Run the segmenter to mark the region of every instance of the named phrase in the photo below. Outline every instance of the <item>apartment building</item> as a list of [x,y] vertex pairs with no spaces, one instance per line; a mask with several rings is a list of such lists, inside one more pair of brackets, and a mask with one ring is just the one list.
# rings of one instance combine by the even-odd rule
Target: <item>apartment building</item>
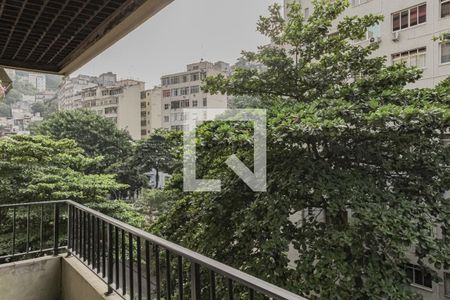
[[[450,75],[450,42],[444,42],[434,41],[433,38],[450,31],[450,0],[351,0],[351,6],[343,14],[340,19],[346,16],[374,14],[384,16],[384,22],[369,29],[364,40],[354,42],[362,46],[379,41],[381,47],[373,54],[379,56],[386,56],[388,64],[405,63],[409,66],[415,66],[423,69],[423,78],[410,87],[432,87]],[[437,270],[444,281],[440,283],[433,282],[431,274],[426,273],[416,263],[417,259],[412,251],[407,253],[411,263],[404,267],[412,283],[412,288],[418,293],[422,295],[424,300],[450,299],[450,270]],[[288,4],[294,1],[301,3],[305,17],[309,17],[313,10],[312,0],[285,0],[285,12],[287,12]],[[292,260],[298,257],[298,253],[291,247],[289,255]],[[298,213],[292,216],[292,220],[296,221],[303,217]],[[442,232],[437,230],[432,235],[442,238]]]
[[65,78],[62,83],[57,93],[58,103],[58,109],[61,111],[69,110],[78,109],[82,108],[82,91],[87,88],[91,88],[98,85],[98,78],[94,76],[80,75],[73,78]]
[[152,89],[141,92],[141,107],[141,138],[145,138],[152,134],[157,129],[162,127],[162,87],[155,87]]
[[133,139],[137,140],[141,138],[140,103],[141,92],[145,90],[145,86],[144,82],[129,79],[121,80],[117,80],[117,75],[113,73],[109,72],[96,77],[81,75],[64,81],[58,93],[59,110],[87,109],[107,118],[114,122],[118,128],[126,130],[130,134]]
[[109,119],[116,124],[118,128],[126,130],[130,134],[133,139],[138,140],[141,138],[140,105],[140,96],[142,91],[145,90],[145,83],[138,81],[134,81],[127,80],[123,81],[118,81],[113,85],[102,86],[102,85],[82,90],[82,108],[91,110],[96,112],[97,114]]
[[[450,42],[443,42],[433,41],[433,37],[450,31],[450,0],[403,0],[399,1],[387,0],[351,0],[351,6],[341,17],[347,16],[373,14],[384,16],[384,22],[369,29],[365,40],[356,42],[363,45],[375,42],[380,42],[380,47],[374,54],[378,56],[386,56],[388,64],[403,62],[410,66],[417,66],[423,70],[423,78],[411,86],[414,87],[432,87],[450,75]],[[311,0],[285,0],[285,6],[294,1],[300,2],[306,18],[313,12],[313,5]]]
[[206,120],[206,114],[199,114],[195,112],[190,113],[185,111],[191,109],[227,108],[228,103],[228,99],[227,95],[213,95],[203,92],[201,88],[202,82],[206,77],[222,74],[226,76],[230,75],[230,65],[224,62],[220,62],[213,63],[205,61],[200,62],[187,65],[186,71],[174,74],[166,75],[162,76],[162,127],[169,130],[184,130],[186,125],[186,120],[190,119],[199,121]]

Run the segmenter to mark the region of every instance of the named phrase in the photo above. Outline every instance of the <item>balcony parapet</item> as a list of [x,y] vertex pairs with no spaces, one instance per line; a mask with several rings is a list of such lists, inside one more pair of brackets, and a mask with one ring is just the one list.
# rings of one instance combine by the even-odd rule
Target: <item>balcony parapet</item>
[[[0,262],[7,260],[19,260],[30,256],[50,253],[56,256],[65,252],[77,259],[108,285],[107,294],[118,293],[122,298],[127,296],[131,299],[153,299],[152,297],[168,299],[184,299],[184,295],[190,294],[189,299],[196,300],[203,298],[207,292],[210,299],[220,299],[228,295],[229,299],[254,299],[258,295],[266,298],[290,300],[307,300],[302,297],[236,269],[149,233],[69,200],[0,205],[0,213],[4,210],[8,210],[7,214],[11,216],[12,222],[11,234],[12,240],[10,253],[0,256]],[[40,211],[40,247],[33,249],[30,236],[32,217],[36,215],[36,211]],[[25,239],[21,241],[26,250],[21,250],[17,244],[18,228],[16,224],[19,210],[25,211],[26,226]],[[43,241],[46,236],[43,230],[44,208],[52,207],[52,218],[53,234]],[[43,245],[48,244],[49,240],[53,243],[51,248],[46,249]]]

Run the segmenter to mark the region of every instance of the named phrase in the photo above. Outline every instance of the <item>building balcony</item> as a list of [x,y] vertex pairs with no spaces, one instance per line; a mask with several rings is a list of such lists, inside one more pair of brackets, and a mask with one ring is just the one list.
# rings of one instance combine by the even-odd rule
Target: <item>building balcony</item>
[[305,300],[304,298],[226,265],[112,218],[72,201],[50,201],[33,203],[0,205],[0,231],[3,237],[0,243],[0,299],[38,300],[79,299],[87,300],[108,299],[273,299]]

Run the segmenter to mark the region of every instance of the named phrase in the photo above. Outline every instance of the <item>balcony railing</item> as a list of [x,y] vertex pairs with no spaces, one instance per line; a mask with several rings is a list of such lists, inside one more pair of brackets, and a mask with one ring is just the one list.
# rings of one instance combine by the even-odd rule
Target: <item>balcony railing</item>
[[[11,234],[11,244],[7,254],[0,252],[0,262],[23,259],[50,253],[56,256],[65,252],[77,258],[108,285],[108,293],[115,292],[125,299],[190,299],[194,300],[205,299],[273,299],[306,300],[304,298],[226,265],[136,228],[72,201],[67,200],[5,205],[0,205],[0,226],[10,225],[10,231],[0,228],[3,233]],[[34,236],[31,231],[39,232]],[[9,218],[11,224],[5,221]]]

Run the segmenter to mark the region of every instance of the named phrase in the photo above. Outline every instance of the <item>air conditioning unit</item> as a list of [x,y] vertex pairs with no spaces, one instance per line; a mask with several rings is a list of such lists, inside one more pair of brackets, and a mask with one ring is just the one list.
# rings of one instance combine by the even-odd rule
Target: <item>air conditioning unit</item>
[[398,32],[394,32],[392,37],[392,41],[396,42],[400,40],[400,33]]
[[381,42],[381,37],[371,37],[369,41],[371,42],[369,43],[377,43]]

